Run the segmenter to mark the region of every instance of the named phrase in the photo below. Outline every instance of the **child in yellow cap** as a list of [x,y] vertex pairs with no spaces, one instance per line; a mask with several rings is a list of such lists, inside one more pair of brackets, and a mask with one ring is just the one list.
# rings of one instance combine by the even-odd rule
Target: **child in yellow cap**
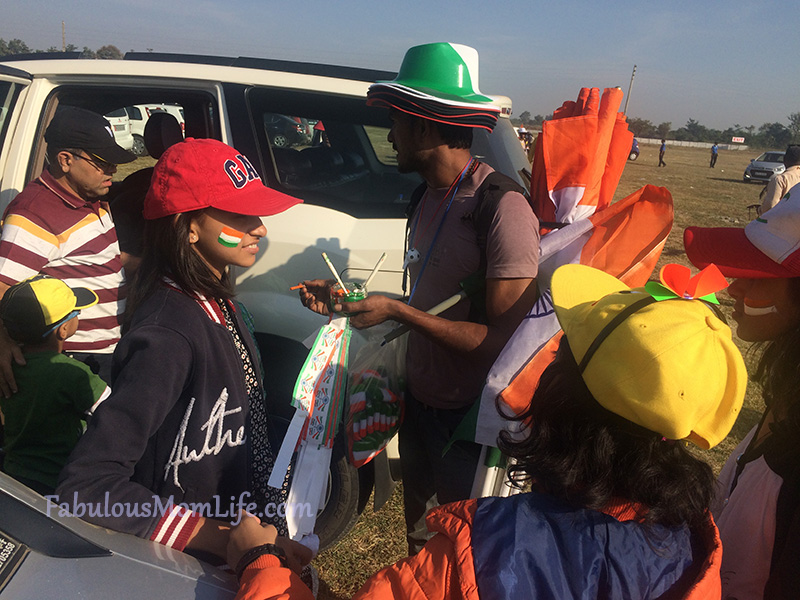
[[[510,470],[518,484],[530,484],[533,491],[504,498],[480,498],[437,507],[428,514],[427,525],[436,534],[419,553],[379,572],[356,594],[355,599],[424,598],[432,599],[609,598],[720,598],[721,543],[709,509],[715,487],[712,469],[687,451],[687,441],[707,449],[726,437],[740,410],[746,385],[745,365],[712,295],[727,284],[715,269],[691,278],[688,268],[672,265],[662,270],[662,281],[632,290],[611,275],[583,265],[565,265],[554,273],[551,285],[555,311],[564,333],[556,358],[543,373],[528,410],[515,418],[529,425],[521,441],[502,435],[499,447],[516,460]],[[291,585],[277,561],[248,548],[269,542],[269,531],[247,518],[231,533],[229,564],[237,564],[242,583],[237,600],[262,599],[290,587],[294,598],[310,597],[300,585]]]
[[26,362],[25,366],[13,365],[18,391],[9,398],[0,397],[0,404],[5,418],[4,471],[43,495],[53,494],[62,468],[84,429],[84,421],[110,392],[108,386],[83,363],[62,354],[63,344],[77,329],[79,311],[98,302],[96,293],[84,288],[71,288],[60,280],[46,275],[38,275],[10,287],[0,302],[0,316],[11,338],[22,346]]

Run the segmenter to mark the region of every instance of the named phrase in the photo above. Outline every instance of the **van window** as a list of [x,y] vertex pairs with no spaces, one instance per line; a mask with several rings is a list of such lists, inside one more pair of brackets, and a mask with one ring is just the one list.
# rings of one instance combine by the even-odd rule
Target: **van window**
[[390,125],[387,111],[368,107],[363,99],[300,91],[254,88],[248,91],[248,103],[251,113],[252,125],[258,139],[270,184],[309,203],[323,206],[361,218],[402,218],[411,193],[422,180],[416,173],[401,174],[397,171],[395,154],[386,138]]
[[0,81],[0,149],[2,148],[7,134],[12,111],[20,92],[24,86],[16,83],[5,81]]
[[[166,110],[175,116],[187,136],[200,138],[207,137],[220,138],[220,127],[215,98],[207,91],[152,87],[110,86],[74,86],[66,85],[55,89],[49,102],[62,106],[78,106],[95,112],[113,120],[113,131],[118,144],[135,154],[138,158],[130,163],[119,165],[112,182],[120,182],[134,172],[151,167],[155,164],[155,159],[149,155],[143,141],[143,132],[147,115],[143,107],[152,107],[156,110]],[[44,142],[40,139],[40,153],[44,153]],[[33,178],[40,172],[40,168],[31,172]],[[112,187],[110,197],[114,196],[118,188]]]

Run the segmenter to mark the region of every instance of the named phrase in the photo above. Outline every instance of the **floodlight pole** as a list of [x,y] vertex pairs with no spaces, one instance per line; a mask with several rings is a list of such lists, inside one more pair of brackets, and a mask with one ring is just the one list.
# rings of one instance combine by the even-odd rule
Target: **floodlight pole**
[[628,93],[627,94],[624,108],[623,113],[627,115],[628,103],[630,98],[633,82],[635,75],[637,66],[634,65],[630,81]]

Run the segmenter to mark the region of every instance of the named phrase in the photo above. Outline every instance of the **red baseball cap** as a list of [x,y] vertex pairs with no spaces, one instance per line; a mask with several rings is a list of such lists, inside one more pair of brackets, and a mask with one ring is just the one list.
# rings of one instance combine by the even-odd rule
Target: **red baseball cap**
[[217,140],[188,138],[167,149],[155,166],[148,192],[144,202],[143,216],[147,219],[157,219],[167,216],[211,207],[234,213],[259,216],[275,215],[303,201],[265,186],[256,170],[246,157],[233,148]]
[[684,243],[688,259],[700,269],[713,262],[727,278],[785,278],[800,277],[800,184],[790,190],[779,203],[743,228],[712,228],[690,227],[684,231]]

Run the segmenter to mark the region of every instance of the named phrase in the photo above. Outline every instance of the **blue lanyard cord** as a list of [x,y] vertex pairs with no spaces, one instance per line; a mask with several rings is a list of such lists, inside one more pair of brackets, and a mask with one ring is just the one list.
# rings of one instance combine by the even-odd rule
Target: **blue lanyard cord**
[[[452,192],[443,215],[437,228],[422,265],[413,285],[409,296],[408,303],[410,305],[416,290],[431,256],[432,252],[451,206],[454,198],[465,176],[469,171],[475,159],[471,157],[467,164],[462,171]],[[421,203],[420,205],[414,230],[411,234],[411,240],[414,241],[414,234],[416,230],[416,225],[420,222],[423,207]]]

